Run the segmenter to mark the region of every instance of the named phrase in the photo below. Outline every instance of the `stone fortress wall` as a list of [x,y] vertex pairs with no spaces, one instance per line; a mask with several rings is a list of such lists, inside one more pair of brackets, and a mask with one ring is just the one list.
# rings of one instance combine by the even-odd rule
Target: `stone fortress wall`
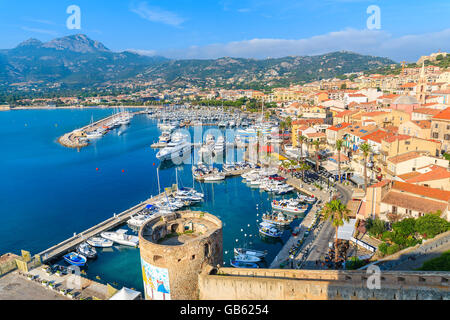
[[[141,259],[150,265],[168,270],[170,282],[170,295],[173,300],[199,299],[198,280],[198,274],[209,265],[216,266],[222,264],[223,258],[222,235],[222,222],[214,216],[203,212],[184,211],[150,221],[142,227],[139,234]],[[179,242],[177,237],[168,239],[167,235],[176,233],[181,234],[186,233]],[[195,231],[195,236],[190,237],[189,231]]]
[[381,272],[380,289],[369,289],[368,284],[371,275],[363,271],[338,271],[304,270],[246,269],[220,268],[201,274],[198,280],[201,300],[333,300],[337,299],[360,300],[374,299],[379,300],[446,300],[450,299],[449,272]]

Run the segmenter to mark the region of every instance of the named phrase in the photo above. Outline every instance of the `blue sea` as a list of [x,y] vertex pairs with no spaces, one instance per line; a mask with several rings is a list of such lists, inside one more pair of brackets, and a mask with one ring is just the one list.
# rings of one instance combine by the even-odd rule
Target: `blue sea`
[[[0,254],[11,252],[20,254],[21,248],[35,254],[122,211],[158,193],[157,167],[159,171],[161,188],[168,187],[176,182],[175,166],[161,165],[156,158],[157,151],[149,147],[158,139],[160,132],[154,120],[145,115],[137,115],[126,128],[115,129],[91,145],[80,150],[65,148],[57,143],[57,138],[65,133],[112,114],[110,109],[91,108],[82,110],[17,110],[0,112],[0,138],[2,150],[0,158],[1,177],[0,190]],[[273,198],[268,193],[248,187],[239,176],[219,183],[193,183],[191,164],[177,166],[179,186],[193,187],[205,193],[205,202],[191,208],[215,214],[223,221],[224,263],[228,266],[235,247],[249,246],[255,249],[268,250],[268,265],[273,260],[291,233],[287,230],[281,240],[269,243],[258,236],[257,222],[265,212],[270,211],[270,203]],[[100,250],[98,259],[89,262],[86,270],[88,277],[120,287],[125,286],[143,291],[140,267],[139,249],[117,246],[110,249]],[[301,222],[295,221],[293,227]]]

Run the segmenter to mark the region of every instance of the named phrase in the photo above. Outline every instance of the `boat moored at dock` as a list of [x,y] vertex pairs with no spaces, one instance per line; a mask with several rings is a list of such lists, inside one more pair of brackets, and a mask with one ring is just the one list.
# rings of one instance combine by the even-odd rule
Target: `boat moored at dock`
[[128,230],[120,229],[114,232],[102,232],[100,236],[108,240],[114,241],[114,242],[119,244],[128,246],[137,247],[139,243],[139,238],[136,236],[134,236],[126,234]]
[[63,257],[66,262],[72,265],[80,267],[85,266],[86,262],[87,262],[87,258],[84,256],[75,252],[72,252],[67,254]]
[[112,247],[114,244],[114,242],[101,237],[92,237],[86,241],[90,246],[100,248],[105,248]]

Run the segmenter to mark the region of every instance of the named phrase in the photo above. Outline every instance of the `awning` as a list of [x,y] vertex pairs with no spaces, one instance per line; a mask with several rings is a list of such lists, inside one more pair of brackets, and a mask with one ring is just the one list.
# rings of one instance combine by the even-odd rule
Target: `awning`
[[355,175],[355,174],[348,180],[350,180],[356,184],[358,186],[364,186],[365,182],[364,178],[358,175]]
[[338,239],[346,240],[350,240],[353,236],[353,235],[355,228],[356,223],[356,219],[350,219],[350,221],[348,222],[344,222],[344,225],[338,228]]

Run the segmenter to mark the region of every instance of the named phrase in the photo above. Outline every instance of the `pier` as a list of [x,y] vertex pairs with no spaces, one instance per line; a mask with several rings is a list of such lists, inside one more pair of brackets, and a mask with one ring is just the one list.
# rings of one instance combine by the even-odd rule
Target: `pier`
[[[62,145],[69,148],[82,148],[88,146],[89,142],[84,139],[86,134],[94,131],[102,127],[116,117],[120,117],[121,113],[117,114],[114,114],[87,125],[81,128],[73,130],[73,131],[65,134],[58,139],[58,142]],[[134,115],[142,114],[146,111],[138,111],[130,114]]]
[[74,236],[65,240],[58,244],[39,253],[40,256],[43,263],[56,259],[65,254],[72,251],[80,244],[92,237],[126,223],[130,218],[130,217],[144,209],[149,204],[153,204],[167,195],[163,193],[159,195],[151,198],[133,207],[102,222],[78,234],[74,234]]

